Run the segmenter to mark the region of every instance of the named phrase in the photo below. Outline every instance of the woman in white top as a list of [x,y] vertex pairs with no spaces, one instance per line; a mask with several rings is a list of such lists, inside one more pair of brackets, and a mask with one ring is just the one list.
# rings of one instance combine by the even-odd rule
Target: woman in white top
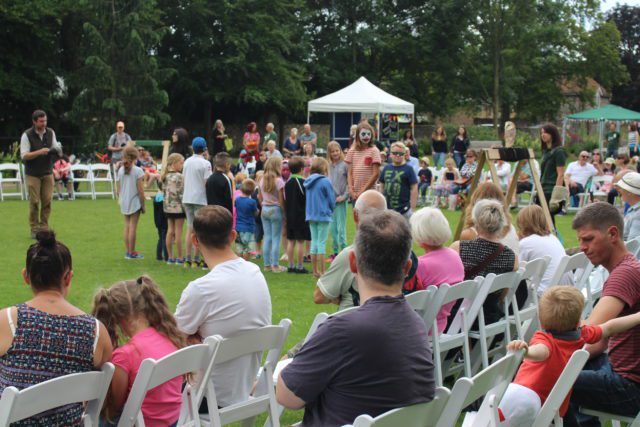
[[478,237],[473,221],[471,213],[473,208],[479,200],[490,199],[498,200],[505,208],[505,215],[507,222],[499,242],[511,249],[518,257],[519,251],[519,243],[516,231],[511,222],[511,215],[509,210],[505,204],[505,197],[499,186],[490,182],[486,182],[479,185],[470,197],[468,207],[465,212],[464,227],[459,240],[472,240]]
[[537,290],[538,295],[541,295],[546,288],[550,286],[561,285],[573,285],[573,280],[570,273],[563,275],[559,283],[551,283],[552,278],[562,258],[566,253],[564,248],[556,236],[552,234],[546,221],[543,209],[537,205],[531,205],[521,209],[517,217],[518,235],[520,238],[520,248],[519,259],[521,267],[529,261],[547,256],[551,256],[551,260],[541,280],[540,286]]
[[631,123],[629,126],[628,140],[628,144],[629,154],[632,157],[640,154],[638,143],[638,128],[636,123]]

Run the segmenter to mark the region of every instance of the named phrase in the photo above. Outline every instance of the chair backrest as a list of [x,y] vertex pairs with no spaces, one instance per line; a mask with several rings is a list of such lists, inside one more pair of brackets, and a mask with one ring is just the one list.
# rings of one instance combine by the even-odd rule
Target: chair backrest
[[532,427],[548,427],[555,419],[559,418],[559,409],[568,394],[571,390],[579,374],[589,358],[589,353],[585,350],[580,349],[574,352],[548,396],[537,415],[534,423]]
[[551,256],[547,255],[546,256],[532,260],[527,262],[522,271],[522,275],[521,280],[526,280],[535,286],[533,288],[529,288],[536,292],[538,287],[539,286],[544,275],[551,260]]
[[[94,180],[111,180],[111,169],[110,165],[105,164],[101,163],[90,164],[90,168],[93,174]],[[99,173],[103,173],[106,175],[102,177],[97,176]]]
[[115,367],[110,363],[105,363],[100,371],[71,374],[55,378],[19,391],[16,387],[6,387],[0,400],[0,426],[7,426],[11,423],[16,422],[55,408],[73,403],[88,402],[84,416],[84,426],[90,426],[99,425],[99,414],[106,396]]
[[633,254],[637,259],[640,252],[640,237],[636,237],[635,239],[630,240],[626,242],[625,243],[627,250]]
[[[91,176],[91,167],[90,165],[80,164],[73,164],[71,167],[71,171],[74,175],[74,179],[79,180],[89,180]],[[75,176],[75,172],[83,172],[87,173],[87,176],[83,178],[80,177],[76,178]]]
[[251,418],[264,412],[269,412],[273,426],[279,427],[277,405],[273,380],[273,371],[276,364],[268,357],[263,366],[261,377],[264,376],[265,386],[260,388],[266,393],[262,395],[255,395],[247,401],[238,403],[219,410],[212,377],[217,365],[249,355],[281,349],[288,333],[290,322],[288,326],[278,325],[271,325],[244,332],[232,337],[226,338],[216,335],[210,338],[217,340],[218,344],[209,367],[203,377],[204,379],[196,390],[196,398],[195,402],[198,406],[206,395],[209,417],[213,426],[219,426]]
[[11,171],[16,173],[16,177],[19,178],[20,176],[20,168],[18,164],[10,163],[0,163],[0,173],[4,171]]
[[523,357],[523,351],[512,353],[511,352],[477,374],[472,378],[462,378],[457,381],[451,391],[451,395],[436,426],[437,427],[452,427],[454,426],[463,408],[469,405],[481,397],[487,397],[493,395],[497,401],[500,401],[513,377]]
[[582,252],[569,256],[564,256],[561,260],[555,272],[551,284],[561,283],[562,276],[566,273],[574,272],[574,285],[580,289],[584,288],[588,278],[593,268],[593,266],[583,252]]
[[191,345],[168,355],[158,360],[146,359],[142,362],[124,407],[118,423],[118,427],[132,427],[136,425],[140,427],[145,426],[141,411],[141,407],[148,391],[175,378],[191,373],[205,372],[210,364],[218,342],[209,336],[203,344]]
[[438,420],[450,395],[450,391],[444,387],[438,387],[435,391],[434,399],[429,402],[417,404],[406,407],[391,410],[374,418],[368,415],[361,415],[357,417],[352,426],[353,427],[395,427],[399,426],[406,427],[425,427],[433,420]]
[[438,292],[438,288],[432,285],[425,290],[422,290],[414,292],[405,296],[406,300],[417,313],[422,317],[428,332],[430,331],[439,311],[441,305],[439,300],[444,294],[444,292]]
[[458,310],[446,331],[449,334],[456,334],[463,330],[464,326],[463,317],[463,311],[469,324],[473,323],[477,317],[482,303],[474,307],[475,301],[480,300],[485,301],[487,293],[483,291],[482,284],[484,278],[480,277],[476,277],[475,279],[463,281],[455,285],[441,285],[439,288],[443,294],[440,298],[440,306],[459,300],[463,300]]

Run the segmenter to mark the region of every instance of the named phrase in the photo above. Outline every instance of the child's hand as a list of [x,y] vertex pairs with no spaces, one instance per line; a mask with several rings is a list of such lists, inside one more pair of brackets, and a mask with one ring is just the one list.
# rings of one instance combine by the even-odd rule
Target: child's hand
[[527,350],[528,350],[528,345],[525,341],[519,340],[515,340],[508,343],[507,348],[508,351],[517,351],[522,349]]

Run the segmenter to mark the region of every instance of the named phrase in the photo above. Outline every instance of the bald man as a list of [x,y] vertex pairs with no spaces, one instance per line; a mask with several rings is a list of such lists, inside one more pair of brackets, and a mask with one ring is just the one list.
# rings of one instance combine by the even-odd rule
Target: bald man
[[[314,291],[314,303],[319,304],[339,304],[339,310],[343,310],[358,305],[359,299],[358,288],[355,276],[351,271],[349,264],[349,255],[352,250],[352,246],[348,246],[339,253],[333,261],[327,271],[318,279],[316,287]],[[367,190],[358,198],[353,209],[353,219],[357,229],[362,217],[373,212],[385,210],[387,206],[385,197],[380,192],[373,190]]]

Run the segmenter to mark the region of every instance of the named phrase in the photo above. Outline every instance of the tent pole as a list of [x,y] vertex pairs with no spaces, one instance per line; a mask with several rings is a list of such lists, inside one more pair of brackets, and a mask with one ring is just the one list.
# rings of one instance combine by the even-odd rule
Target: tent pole
[[307,118],[306,124],[310,124],[310,112],[308,109]]
[[562,128],[562,143],[563,147],[565,145],[566,131],[568,120],[566,117],[563,119]]
[[599,143],[600,151],[602,154],[603,150],[603,146],[604,130],[605,120],[603,117],[600,121],[599,132]]

